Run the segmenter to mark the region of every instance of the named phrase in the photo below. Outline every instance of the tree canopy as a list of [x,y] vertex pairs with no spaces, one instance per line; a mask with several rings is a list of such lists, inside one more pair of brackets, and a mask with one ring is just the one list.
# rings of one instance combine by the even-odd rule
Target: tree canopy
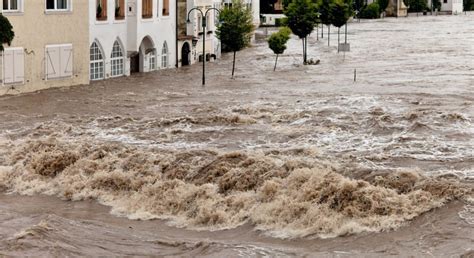
[[249,45],[255,27],[253,23],[253,17],[250,9],[240,0],[234,0],[231,7],[227,7],[221,10],[219,17],[221,22],[217,28],[216,32],[217,36],[221,42],[223,51],[233,52],[232,78],[234,76],[235,66],[235,60],[236,52],[241,50]]
[[7,18],[1,14],[0,15],[0,51],[4,51],[3,43],[4,44],[10,45],[13,40],[15,35],[11,24]]
[[272,34],[268,40],[269,48],[276,54],[283,54],[286,49],[286,44],[289,39],[290,39],[291,31],[288,27],[283,27],[277,32]]
[[221,40],[222,46],[222,50],[227,52],[238,51],[248,46],[250,42],[253,30],[254,30],[253,19],[251,12],[242,2],[238,0],[234,0],[232,6],[224,8],[220,13],[219,18],[221,22],[218,27],[216,31],[217,37]]

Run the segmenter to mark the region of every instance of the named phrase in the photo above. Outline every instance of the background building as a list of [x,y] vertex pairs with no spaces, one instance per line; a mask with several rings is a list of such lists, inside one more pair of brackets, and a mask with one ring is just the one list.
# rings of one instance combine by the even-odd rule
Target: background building
[[89,55],[89,39],[84,35],[89,35],[88,16],[88,1],[58,0],[13,0],[0,2],[2,12],[10,21],[16,34],[11,46],[6,48],[1,57],[0,77],[1,81],[0,94],[11,94],[34,91],[53,87],[68,86],[88,83]]
[[90,50],[90,80],[97,80],[126,75],[136,72],[147,72],[176,66],[176,4],[175,0],[89,0],[90,4],[89,13],[90,34],[89,38]]

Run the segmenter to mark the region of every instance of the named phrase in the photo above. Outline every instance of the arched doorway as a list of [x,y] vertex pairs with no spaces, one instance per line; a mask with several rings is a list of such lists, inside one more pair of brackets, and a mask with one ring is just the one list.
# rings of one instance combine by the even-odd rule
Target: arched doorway
[[190,64],[190,52],[191,52],[189,43],[187,42],[186,41],[183,45],[181,53],[182,65],[183,66],[191,65]]
[[151,55],[154,55],[155,51],[154,44],[152,40],[149,36],[146,36],[142,41],[139,48],[139,71],[142,72],[148,72],[150,69],[149,59]]

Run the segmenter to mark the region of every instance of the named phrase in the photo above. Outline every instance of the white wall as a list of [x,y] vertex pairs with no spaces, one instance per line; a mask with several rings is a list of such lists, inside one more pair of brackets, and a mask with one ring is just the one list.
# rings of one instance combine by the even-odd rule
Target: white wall
[[[158,56],[157,60],[158,68],[163,69],[161,66],[161,55],[164,42],[167,41],[168,51],[168,62],[169,64],[167,68],[175,67],[176,63],[176,24],[175,20],[176,8],[175,0],[169,0],[169,16],[162,16],[161,9],[163,5],[163,0],[153,0],[153,18],[149,19],[142,19],[142,10],[141,1],[138,1],[137,6],[137,28],[136,32],[137,38],[136,45],[139,47],[134,51],[137,51],[144,38],[149,36],[152,40]],[[159,4],[159,8],[157,8],[157,3]]]
[[[89,47],[96,40],[99,44],[103,51],[103,55],[105,60],[105,79],[109,78],[111,74],[110,58],[114,42],[118,39],[122,46],[125,58],[126,58],[128,41],[127,34],[127,26],[128,18],[126,14],[124,20],[115,20],[115,0],[108,0],[107,5],[108,5],[107,12],[107,20],[103,21],[98,21],[96,18],[96,0],[89,0],[89,22],[90,26],[89,43]],[[129,75],[129,62],[125,62],[125,66],[124,71],[126,75]],[[124,1],[127,3],[127,0]]]

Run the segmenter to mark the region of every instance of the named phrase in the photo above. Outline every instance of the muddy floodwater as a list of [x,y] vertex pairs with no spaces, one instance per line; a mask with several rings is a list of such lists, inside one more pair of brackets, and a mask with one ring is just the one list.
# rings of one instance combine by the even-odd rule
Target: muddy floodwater
[[254,46],[238,53],[235,79],[230,78],[232,61],[230,54],[208,65],[206,87],[201,87],[201,65],[94,82],[90,85],[48,90],[29,94],[0,97],[0,255],[60,256],[137,255],[225,257],[283,257],[290,256],[355,257],[406,256],[427,257],[473,257],[474,251],[474,13],[465,15],[388,19],[350,23],[348,39],[352,52],[337,54],[337,30],[332,28],[331,47],[327,47],[327,34],[318,40],[314,32],[309,39],[308,57],[320,61],[319,65],[302,65],[301,43],[296,37],[290,40],[287,51],[280,57],[277,71],[273,72],[274,57],[263,39],[273,29],[258,29]]

